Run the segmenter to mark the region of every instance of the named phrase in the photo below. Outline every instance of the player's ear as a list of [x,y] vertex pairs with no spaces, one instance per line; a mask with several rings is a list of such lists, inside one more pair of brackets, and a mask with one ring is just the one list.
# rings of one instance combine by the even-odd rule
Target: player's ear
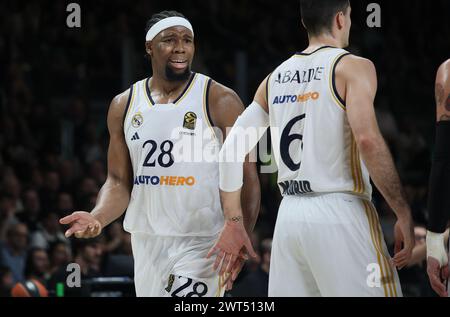
[[346,21],[346,18],[344,12],[340,11],[341,12],[338,12],[336,16],[336,21],[335,19],[337,26],[338,30],[339,30],[343,29]]
[[145,46],[147,54],[151,57],[153,57],[152,41],[147,41],[146,43],[145,41]]
[[307,29],[303,20],[302,18],[301,20],[301,25],[306,29]]

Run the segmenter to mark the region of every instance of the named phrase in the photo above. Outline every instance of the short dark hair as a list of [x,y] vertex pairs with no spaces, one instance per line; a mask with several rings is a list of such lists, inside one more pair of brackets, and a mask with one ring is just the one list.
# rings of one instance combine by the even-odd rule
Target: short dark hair
[[300,3],[301,13],[301,17],[305,27],[310,35],[318,35],[324,32],[331,32],[333,23],[333,18],[335,14],[341,11],[345,11],[350,5],[350,0],[301,0]]
[[184,18],[186,17],[182,14],[176,11],[170,10],[172,11],[163,11],[155,14],[148,20],[146,25],[145,32],[147,33],[150,28],[155,24],[160,21],[166,18],[173,17],[180,17]]

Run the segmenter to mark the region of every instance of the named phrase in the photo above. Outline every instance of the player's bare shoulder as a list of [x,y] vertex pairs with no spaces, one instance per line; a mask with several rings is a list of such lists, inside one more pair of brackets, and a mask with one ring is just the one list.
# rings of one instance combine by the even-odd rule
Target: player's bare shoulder
[[125,114],[129,102],[130,96],[130,89],[127,90],[115,96],[112,100],[109,107],[108,116],[108,125],[111,129],[111,125],[122,127]]
[[242,113],[245,108],[240,98],[236,92],[222,84],[212,80],[209,91],[209,111],[215,126],[223,130],[227,128],[232,126],[237,117]]
[[358,56],[352,54],[348,54],[343,57],[337,65],[335,71],[336,76],[341,76],[345,78],[352,77],[356,75],[362,75],[366,74],[368,76],[376,76],[376,69],[374,63],[369,59]]
[[450,59],[449,59],[441,65],[437,71],[435,89],[435,94],[437,110],[437,121],[450,121]]
[[228,87],[213,80],[211,81],[209,98],[211,106],[216,107],[226,107],[228,103],[232,106],[236,106],[236,104],[243,104],[240,98],[235,91]]
[[377,88],[377,76],[375,66],[371,60],[351,54],[343,56],[336,66],[335,71],[335,83],[337,91],[341,97],[347,96],[347,92],[351,92],[353,94],[364,91],[374,98]]

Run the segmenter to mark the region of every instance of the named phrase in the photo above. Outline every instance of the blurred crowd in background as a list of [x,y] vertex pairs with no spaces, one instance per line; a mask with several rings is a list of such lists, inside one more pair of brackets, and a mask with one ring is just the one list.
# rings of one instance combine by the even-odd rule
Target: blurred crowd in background
[[[111,99],[136,81],[152,75],[150,65],[144,54],[144,27],[151,14],[174,8],[190,19],[195,29],[196,53],[193,70],[204,73],[232,88],[237,88],[236,77],[243,72],[236,65],[236,55],[244,56],[247,63],[245,87],[238,91],[245,104],[249,103],[260,81],[285,59],[307,47],[307,35],[300,23],[298,1],[229,0],[225,1],[165,1],[157,4],[153,1],[79,1],[82,9],[82,24],[80,29],[66,27],[66,1],[6,1],[0,2],[0,294],[7,297],[14,284],[30,279],[39,280],[53,295],[57,283],[65,280],[65,270],[68,263],[80,263],[83,278],[133,275],[132,253],[129,234],[123,231],[121,218],[106,228],[99,238],[84,241],[67,239],[58,219],[76,210],[90,211],[95,204],[97,194],[106,178],[106,157],[108,141],[106,114]],[[432,152],[435,114],[434,81],[437,66],[450,56],[450,24],[445,16],[450,10],[449,1],[395,1],[378,1],[382,8],[382,29],[372,29],[365,26],[367,1],[353,1],[351,44],[349,51],[373,60],[377,68],[379,85],[376,106],[380,127],[393,153],[417,225],[416,232],[417,243],[424,243],[427,210],[426,205],[428,178]],[[272,234],[281,197],[277,187],[275,174],[260,174],[262,193],[260,216],[251,240],[259,251],[259,258],[246,264],[230,296],[266,296]],[[423,263],[399,271],[404,294],[408,296],[432,296]],[[387,243],[392,250],[395,216],[376,189],[373,195]],[[124,54],[128,59],[129,79],[124,80]]]

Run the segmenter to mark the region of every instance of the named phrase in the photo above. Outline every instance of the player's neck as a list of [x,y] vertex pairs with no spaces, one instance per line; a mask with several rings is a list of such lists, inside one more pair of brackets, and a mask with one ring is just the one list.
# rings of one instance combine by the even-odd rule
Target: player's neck
[[184,80],[176,81],[172,81],[168,80],[163,76],[155,72],[150,82],[149,83],[150,87],[149,87],[151,91],[157,91],[161,93],[166,96],[169,96],[181,90],[185,87],[191,76]]
[[314,50],[324,46],[329,46],[338,48],[342,48],[343,46],[340,40],[334,37],[330,34],[320,34],[322,35],[314,36],[309,36],[309,45],[305,52],[314,51]]

